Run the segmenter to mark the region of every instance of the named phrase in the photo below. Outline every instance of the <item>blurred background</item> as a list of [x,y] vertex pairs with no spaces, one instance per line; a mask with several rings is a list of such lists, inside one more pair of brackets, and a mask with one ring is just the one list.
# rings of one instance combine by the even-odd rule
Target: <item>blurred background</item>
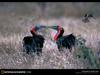
[[9,3],[5,2],[1,2],[0,5],[0,12],[1,16],[3,14],[7,15],[9,12],[9,15],[14,14],[12,15],[27,16],[36,16],[34,17],[39,16],[44,18],[59,17],[65,16],[68,17],[80,17],[84,15],[86,13],[91,13],[95,14],[96,17],[99,17],[100,16],[99,12],[100,14],[100,9],[99,7],[100,3],[98,2],[7,2]]

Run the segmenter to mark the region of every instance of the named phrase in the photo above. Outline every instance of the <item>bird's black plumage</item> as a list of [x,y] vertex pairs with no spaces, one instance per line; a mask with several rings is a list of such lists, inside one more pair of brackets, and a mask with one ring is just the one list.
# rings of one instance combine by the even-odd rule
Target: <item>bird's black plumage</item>
[[27,36],[23,38],[23,42],[24,52],[28,53],[26,54],[36,53],[38,56],[41,52],[42,54],[43,43],[44,45],[44,40],[45,40],[43,36],[39,35],[34,35],[36,36]]
[[70,51],[74,45],[75,47],[75,43],[76,39],[74,35],[72,34],[64,36],[63,36],[57,40],[57,43],[56,41],[59,51],[62,51],[62,49],[60,48],[65,47],[67,50],[67,47]]

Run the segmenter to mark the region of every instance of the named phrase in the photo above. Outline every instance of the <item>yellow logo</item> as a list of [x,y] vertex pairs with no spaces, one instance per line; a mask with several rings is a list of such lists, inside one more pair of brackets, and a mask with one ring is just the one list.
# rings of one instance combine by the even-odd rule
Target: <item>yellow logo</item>
[[1,70],[1,74],[4,74],[4,70]]

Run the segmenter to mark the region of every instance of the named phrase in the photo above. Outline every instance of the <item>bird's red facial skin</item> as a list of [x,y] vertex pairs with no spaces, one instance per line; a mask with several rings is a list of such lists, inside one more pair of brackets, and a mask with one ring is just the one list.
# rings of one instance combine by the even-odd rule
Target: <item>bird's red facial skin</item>
[[36,32],[35,28],[33,27],[31,31],[34,33]]
[[57,34],[54,36],[54,40],[57,41],[58,39],[59,34],[60,35],[62,28],[59,26]]

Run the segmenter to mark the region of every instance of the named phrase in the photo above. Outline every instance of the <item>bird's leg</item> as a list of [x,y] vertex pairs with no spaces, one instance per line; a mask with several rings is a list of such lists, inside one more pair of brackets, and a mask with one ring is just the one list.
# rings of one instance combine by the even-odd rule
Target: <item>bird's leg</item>
[[63,51],[62,46],[58,46],[59,53],[60,52],[62,52]]

